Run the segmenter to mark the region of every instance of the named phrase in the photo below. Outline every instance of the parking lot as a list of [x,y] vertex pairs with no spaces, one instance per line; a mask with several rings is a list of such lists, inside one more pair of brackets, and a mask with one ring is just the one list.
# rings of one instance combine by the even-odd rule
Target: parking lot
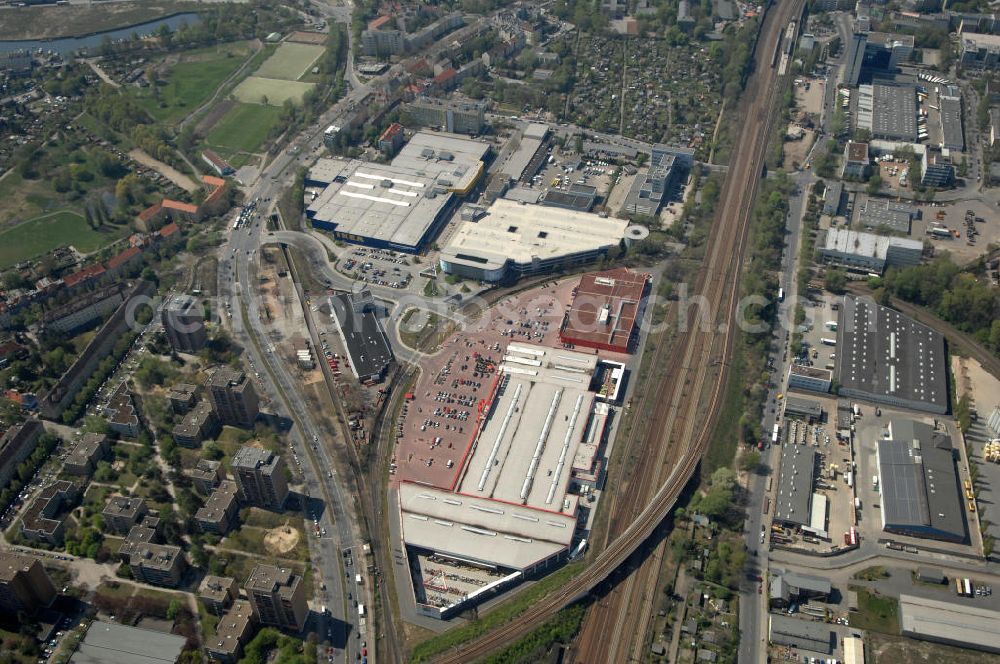
[[400,289],[407,289],[412,282],[414,274],[420,271],[411,265],[412,257],[408,258],[406,254],[385,250],[362,247],[357,247],[343,253],[337,265],[337,270],[351,276],[356,280],[375,285]]

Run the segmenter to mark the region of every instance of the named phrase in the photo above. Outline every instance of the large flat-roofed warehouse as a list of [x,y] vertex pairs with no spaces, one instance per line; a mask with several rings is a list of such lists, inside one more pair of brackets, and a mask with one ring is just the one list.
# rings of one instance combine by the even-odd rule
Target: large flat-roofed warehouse
[[517,148],[501,167],[501,172],[506,174],[510,179],[527,183],[538,172],[545,159],[545,153],[541,150],[549,131],[548,125],[540,123],[529,123],[523,131]]
[[[483,416],[451,484],[443,489],[406,481],[400,484],[398,493],[402,534],[414,572],[418,604],[425,614],[439,616],[472,598],[467,596],[451,597],[428,577],[442,575],[443,560],[492,572],[494,580],[520,578],[568,556],[576,529],[579,496],[569,493],[571,477],[592,471],[600,437],[592,429],[604,427],[608,407],[591,388],[598,361],[597,355],[511,342],[505,350],[492,399],[483,402]],[[426,556],[432,556],[434,565],[423,566]]]
[[894,419],[889,426],[889,438],[877,441],[876,455],[882,498],[881,513],[884,531],[910,536],[953,542],[964,542],[967,538],[963,506],[955,463],[955,454],[950,437],[926,424],[910,420]]
[[840,228],[831,228],[827,232],[819,252],[822,261],[858,271],[881,274],[889,267],[902,267],[920,264],[923,253],[923,244],[919,241],[906,238],[879,235]]
[[415,253],[422,251],[446,222],[453,207],[455,195],[464,195],[476,184],[484,168],[490,144],[448,134],[418,132],[400,151],[390,164],[331,158],[319,160],[306,177],[306,186],[322,187],[323,191],[307,207],[306,214],[316,228],[331,232],[339,240],[380,248]]
[[836,635],[826,623],[800,619],[778,614],[770,614],[769,640],[774,645],[782,645],[818,653],[832,654],[836,639]]
[[947,644],[963,648],[1000,653],[1000,635],[995,627],[1000,623],[1000,612],[975,606],[924,598],[910,595],[901,595],[899,599],[901,635],[908,637]]
[[844,298],[838,317],[837,346],[834,375],[840,386],[839,393],[841,397],[855,398],[937,414],[945,414],[948,407],[948,383],[944,338],[933,330],[896,311],[878,305],[869,299],[849,296]]
[[908,235],[911,229],[911,221],[918,215],[918,210],[912,206],[905,203],[868,198],[860,212],[859,217],[860,224],[870,231],[883,227],[892,231]]
[[962,118],[962,104],[961,97],[942,94],[939,98],[939,111],[942,136],[941,148],[962,152],[965,146]]
[[306,214],[315,228],[331,232],[338,240],[380,248],[415,253],[421,251],[446,222],[453,203],[453,194],[431,177],[391,166],[353,160],[321,159],[309,174],[311,184],[326,180],[326,189],[307,207]]
[[859,128],[870,130],[872,137],[879,139],[916,142],[918,138],[916,97],[916,88],[911,85],[892,85],[878,83],[871,85],[859,85],[859,91],[857,123]]
[[814,477],[816,462],[816,452],[805,445],[797,445],[790,441],[781,447],[781,455],[777,490],[775,501],[774,521],[779,524],[801,528],[810,526],[811,520]]
[[392,350],[381,323],[378,319],[375,302],[369,290],[354,294],[344,293],[331,297],[331,306],[332,314],[348,354],[352,372],[361,382],[376,381],[382,379],[393,360]]
[[458,195],[465,195],[475,186],[485,169],[485,164],[491,149],[490,143],[444,132],[422,132],[416,133],[401,149],[399,153],[390,163],[395,167],[404,169],[417,173],[425,173],[434,178],[439,185]]
[[518,203],[498,198],[481,218],[462,222],[440,254],[440,267],[447,273],[488,282],[495,282],[592,262],[618,246],[623,238],[627,221],[571,210]]
[[564,318],[560,332],[560,338],[563,342],[581,346],[624,353],[629,351],[637,331],[637,321],[641,314],[642,299],[650,280],[650,274],[633,272],[626,267],[613,270],[583,275],[576,289],[572,305]]

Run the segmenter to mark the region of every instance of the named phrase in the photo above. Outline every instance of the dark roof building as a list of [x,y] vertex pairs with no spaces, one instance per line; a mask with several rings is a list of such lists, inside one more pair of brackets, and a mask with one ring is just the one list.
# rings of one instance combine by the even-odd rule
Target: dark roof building
[[840,385],[840,397],[867,399],[874,402],[943,415],[948,409],[948,371],[943,337],[933,330],[896,311],[878,305],[872,300],[849,296],[844,298],[838,317],[838,347],[834,373]]
[[950,437],[927,424],[910,420],[894,419],[889,424],[889,438],[877,441],[876,457],[880,483],[883,529],[888,532],[915,537],[963,543],[968,537],[959,481],[955,464],[955,454]]
[[89,627],[84,639],[70,660],[70,664],[173,664],[178,661],[186,641],[186,637],[114,623],[95,621]]
[[804,620],[773,613],[770,618],[769,641],[775,645],[781,645],[824,654],[832,654],[835,641],[835,634],[826,623]]
[[7,486],[19,464],[32,454],[43,431],[43,426],[39,420],[26,420],[25,422],[11,426],[0,438],[0,486]]
[[37,558],[8,551],[0,552],[0,613],[15,614],[20,610],[32,614],[39,609],[49,607],[56,598],[57,592],[45,569]]
[[342,293],[331,298],[331,307],[334,319],[350,359],[351,370],[360,382],[365,382],[382,380],[393,360],[392,350],[376,311],[376,305],[370,291],[365,290],[358,293]]
[[830,596],[832,589],[830,581],[826,578],[792,572],[782,572],[776,569],[772,576],[769,588],[769,602],[771,607],[782,608],[814,598],[824,600]]
[[541,200],[541,205],[552,207],[558,207],[586,212],[590,211],[596,203],[597,195],[597,188],[590,185],[573,184],[565,192],[554,188],[547,190]]
[[59,480],[44,488],[28,508],[22,517],[21,529],[23,534],[27,539],[44,542],[55,545],[62,545],[64,530],[64,522],[69,504],[75,500],[78,494],[76,485],[66,480]]
[[774,521],[781,524],[800,527],[810,526],[813,487],[816,459],[816,452],[807,446],[789,443],[782,446],[777,491],[775,498]]

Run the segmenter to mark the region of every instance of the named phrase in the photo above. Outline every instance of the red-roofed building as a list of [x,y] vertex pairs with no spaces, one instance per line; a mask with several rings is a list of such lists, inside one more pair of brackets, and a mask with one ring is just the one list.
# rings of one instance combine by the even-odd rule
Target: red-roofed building
[[99,263],[96,263],[82,270],[64,277],[63,281],[66,287],[71,289],[82,285],[89,281],[97,278],[104,274],[105,270],[104,266]]
[[419,75],[423,73],[429,73],[431,69],[429,64],[425,58],[419,58],[403,66],[406,72],[412,75]]
[[650,274],[633,272],[626,267],[583,275],[575,292],[571,309],[564,318],[560,332],[560,339],[565,343],[622,353],[629,352],[637,331],[637,321],[641,315],[643,298],[650,280]]
[[139,213],[136,219],[135,224],[137,230],[148,233],[155,232],[162,224],[166,216],[166,213],[161,203],[158,202]]
[[223,176],[231,174],[235,172],[235,169],[225,160],[212,150],[205,150],[202,154],[202,159],[216,171],[219,175]]
[[141,250],[137,247],[131,247],[108,260],[106,269],[108,273],[115,276],[119,275],[130,267],[141,261]]
[[200,216],[211,215],[213,216],[223,214],[228,208],[228,198],[227,194],[226,181],[220,178],[209,176],[203,176],[202,179],[207,188],[211,189],[200,207]]
[[367,27],[368,30],[373,31],[380,30],[388,24],[393,20],[393,16],[389,15],[382,15],[370,21]]
[[450,68],[437,75],[432,79],[433,85],[442,91],[451,90],[457,83],[456,77],[457,73],[454,68]]
[[180,234],[181,227],[172,221],[162,228],[157,233],[161,240],[173,239]]
[[162,206],[168,213],[173,220],[180,218],[191,221],[196,221],[199,217],[199,211],[197,206],[165,198],[162,202]]
[[378,148],[385,154],[391,156],[395,154],[403,144],[404,138],[404,128],[401,124],[394,122],[383,132],[378,141]]

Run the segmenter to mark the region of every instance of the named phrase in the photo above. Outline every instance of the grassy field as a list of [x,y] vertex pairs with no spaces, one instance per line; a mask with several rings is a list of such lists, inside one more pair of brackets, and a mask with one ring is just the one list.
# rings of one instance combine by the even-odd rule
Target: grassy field
[[296,81],[308,72],[314,63],[325,50],[322,46],[286,42],[281,44],[275,53],[263,63],[254,75],[258,77],[291,81]]
[[858,595],[858,611],[850,616],[851,627],[894,635],[899,633],[899,604],[896,598],[879,595],[864,588],[856,588]]
[[193,50],[184,54],[179,61],[164,71],[161,82],[156,88],[160,100],[155,99],[153,88],[146,88],[134,93],[147,111],[158,121],[170,124],[178,122],[210,98],[223,81],[239,68],[253,52],[248,42],[234,42],[204,49]]
[[206,138],[206,144],[239,152],[254,152],[258,150],[273,126],[278,122],[281,112],[278,107],[246,103],[241,103],[234,105],[213,128]]
[[289,81],[252,76],[243,80],[233,91],[233,96],[243,102],[263,104],[266,97],[266,104],[274,106],[281,106],[288,99],[297,104],[301,102],[306,92],[312,88],[315,84]]
[[64,210],[37,217],[0,233],[0,268],[5,268],[18,262],[29,259],[52,250],[61,245],[72,245],[79,251],[87,253],[95,251],[128,234],[130,229],[126,226],[114,227],[105,232],[94,231],[86,222],[83,216],[75,212]]

